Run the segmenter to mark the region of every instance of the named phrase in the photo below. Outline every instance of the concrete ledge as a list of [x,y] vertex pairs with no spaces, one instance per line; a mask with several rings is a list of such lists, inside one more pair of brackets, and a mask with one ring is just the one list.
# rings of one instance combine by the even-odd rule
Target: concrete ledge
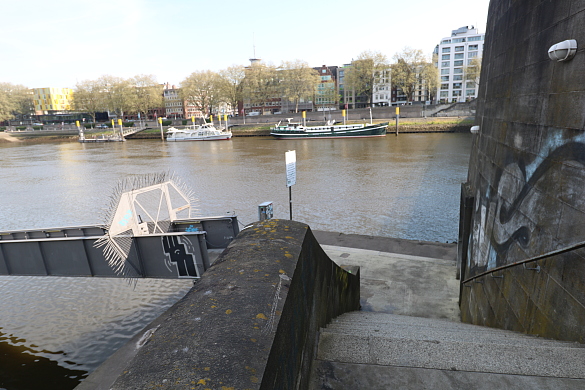
[[[316,332],[334,317],[345,312],[359,309],[359,269],[353,268],[349,274],[330,260],[321,248],[307,225],[293,221],[271,220],[252,224],[244,229],[187,295],[107,361],[83,382],[77,389],[148,389],[152,388],[249,389],[307,388],[310,378],[310,368],[316,348]],[[115,379],[108,367],[119,367]]]
[[314,231],[315,236],[321,245],[328,245],[361,249],[423,257],[446,260],[456,260],[457,256],[457,243],[446,243],[411,240],[387,237],[383,237],[323,231]]

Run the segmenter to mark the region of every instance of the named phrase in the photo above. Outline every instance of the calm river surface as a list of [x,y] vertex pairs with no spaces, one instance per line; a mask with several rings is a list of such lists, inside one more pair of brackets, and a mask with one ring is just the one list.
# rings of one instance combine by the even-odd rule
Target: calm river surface
[[[460,183],[466,180],[471,134],[403,134],[370,139],[277,140],[261,137],[237,138],[230,141],[210,142],[165,143],[154,140],[131,140],[125,143],[81,144],[76,142],[0,144],[0,230],[43,228],[102,223],[100,216],[109,203],[109,195],[119,180],[129,175],[168,171],[174,172],[191,187],[199,200],[196,208],[204,215],[218,215],[233,211],[244,225],[257,220],[257,205],[266,201],[274,202],[275,218],[289,219],[289,206],[284,157],[286,150],[297,150],[297,184],[292,187],[293,219],[309,224],[311,229],[453,243],[457,238]],[[123,280],[88,278],[27,277],[0,277],[0,389],[71,389],[132,336],[185,294],[192,284],[188,281],[140,280],[135,289]]]

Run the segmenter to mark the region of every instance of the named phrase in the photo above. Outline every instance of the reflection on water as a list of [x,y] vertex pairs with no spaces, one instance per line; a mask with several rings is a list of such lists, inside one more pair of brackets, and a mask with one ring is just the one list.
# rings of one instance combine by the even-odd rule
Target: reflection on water
[[[0,230],[42,228],[101,223],[100,212],[108,206],[110,193],[118,181],[125,176],[164,171],[174,171],[192,188],[199,199],[198,207],[206,216],[235,212],[243,224],[257,220],[257,205],[266,201],[274,201],[276,218],[289,218],[284,158],[285,151],[297,150],[297,183],[292,189],[294,219],[309,224],[312,229],[433,241],[456,241],[457,235],[460,184],[466,178],[471,138],[470,134],[403,134],[371,139],[275,140],[268,138],[237,138],[230,141],[210,142],[165,143],[153,140],[103,144],[55,143],[29,144],[0,144]],[[0,356],[17,354],[13,361],[21,361],[21,369],[0,369],[0,386],[9,389],[40,388],[71,389],[87,371],[91,371],[134,334],[187,292],[191,284],[186,281],[140,280],[135,290],[124,280],[88,278],[24,277],[0,277],[0,332]],[[51,387],[46,380],[41,387],[25,384],[42,366],[64,380]]]
[[[0,370],[0,386],[9,389],[63,389],[72,388],[136,333],[184,295],[193,284],[188,280],[139,280],[136,287],[124,280],[103,278],[19,277],[0,276],[0,283],[0,307],[1,319],[0,356],[11,361],[11,365],[19,366],[17,370],[7,370],[3,364]],[[39,387],[32,386],[30,375],[43,372],[43,376],[55,378],[54,382],[48,381]],[[18,377],[25,381],[20,384]]]

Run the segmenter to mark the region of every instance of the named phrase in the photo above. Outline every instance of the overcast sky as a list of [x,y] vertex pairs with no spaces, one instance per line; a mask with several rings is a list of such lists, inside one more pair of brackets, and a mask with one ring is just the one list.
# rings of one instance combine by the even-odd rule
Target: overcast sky
[[407,46],[422,50],[429,56],[442,37],[450,36],[452,29],[473,25],[485,32],[489,0],[332,0],[326,1],[304,0],[286,1],[260,0],[57,0],[50,2],[44,0],[6,1],[0,3],[0,81],[32,87],[74,87],[77,82],[109,75],[127,78],[140,74],[154,75],[160,83],[178,84],[195,70],[220,70],[232,65],[247,65],[253,56],[278,66],[282,61],[305,60],[311,66],[342,65],[366,50],[381,52],[390,58]]

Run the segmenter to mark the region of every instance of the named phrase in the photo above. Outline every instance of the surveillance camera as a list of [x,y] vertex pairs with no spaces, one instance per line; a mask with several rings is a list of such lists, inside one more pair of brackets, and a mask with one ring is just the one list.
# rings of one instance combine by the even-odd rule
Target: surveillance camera
[[577,40],[565,40],[550,47],[548,51],[549,59],[561,62],[562,61],[568,61],[572,59],[575,55],[577,50]]

